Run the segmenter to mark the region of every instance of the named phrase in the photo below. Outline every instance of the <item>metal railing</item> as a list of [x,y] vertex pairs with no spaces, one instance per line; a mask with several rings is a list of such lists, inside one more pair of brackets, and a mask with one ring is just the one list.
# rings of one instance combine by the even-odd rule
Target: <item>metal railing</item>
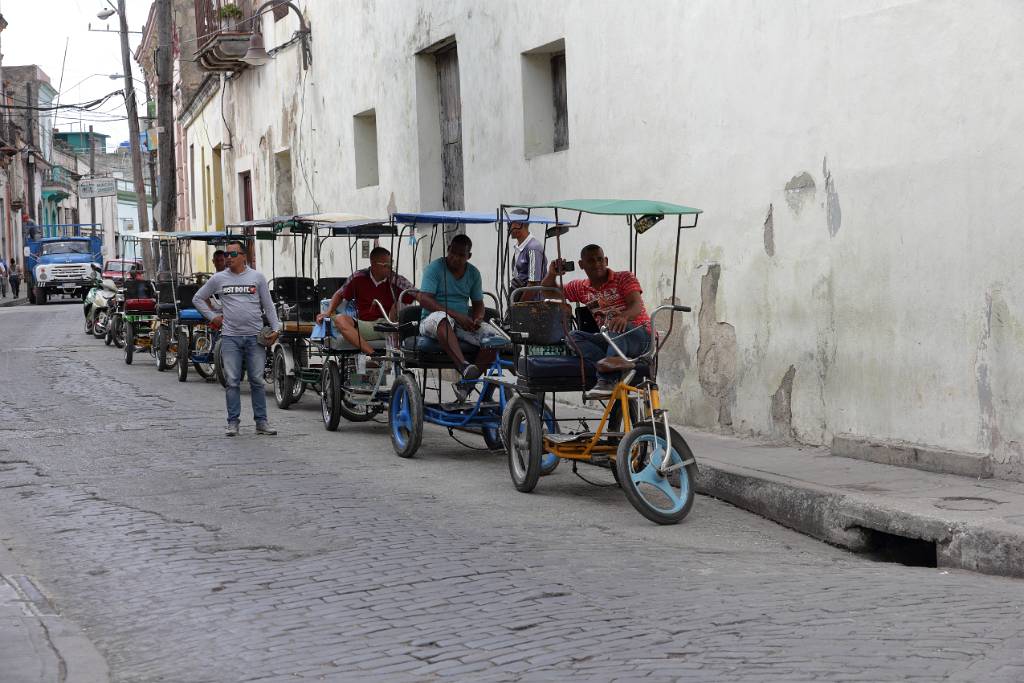
[[[244,30],[250,30],[249,23],[253,10],[252,0],[194,0],[196,25],[197,47],[201,48],[208,42],[222,31],[233,31],[236,25],[245,26]],[[222,7],[229,4],[237,6],[243,12],[243,19],[221,19],[221,11]]]

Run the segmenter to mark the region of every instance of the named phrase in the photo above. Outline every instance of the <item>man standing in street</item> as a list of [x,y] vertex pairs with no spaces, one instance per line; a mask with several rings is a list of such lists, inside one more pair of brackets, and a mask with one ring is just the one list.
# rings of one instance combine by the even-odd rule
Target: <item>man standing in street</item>
[[[267,347],[272,346],[278,337],[281,326],[271,298],[266,278],[256,270],[249,268],[246,262],[247,253],[242,241],[231,241],[226,246],[227,269],[213,275],[194,295],[192,303],[211,323],[214,328],[222,328],[222,357],[226,379],[227,428],[225,434],[232,437],[238,435],[241,409],[240,385],[243,363],[249,379],[252,406],[257,434],[276,435],[268,420],[263,378]],[[206,299],[215,295],[219,298],[222,309],[219,313],[211,309]],[[271,333],[263,334],[264,315],[269,322]]]

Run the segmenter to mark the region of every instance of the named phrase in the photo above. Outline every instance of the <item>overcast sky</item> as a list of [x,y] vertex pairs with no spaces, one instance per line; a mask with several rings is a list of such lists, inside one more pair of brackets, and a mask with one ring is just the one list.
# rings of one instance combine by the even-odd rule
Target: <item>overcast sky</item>
[[[123,88],[123,79],[111,80],[107,75],[123,73],[118,33],[89,32],[88,28],[117,30],[118,26],[116,14],[106,21],[97,19],[96,14],[108,6],[106,0],[0,0],[0,10],[9,25],[0,35],[4,66],[37,64],[49,75],[53,88],[61,91],[61,103],[85,102]],[[129,138],[124,101],[119,96],[102,105],[100,113],[66,111],[59,114],[55,126],[62,131],[86,129],[92,124],[95,130],[109,135],[108,150]],[[147,19],[151,0],[125,0],[129,29],[139,31]],[[140,115],[145,115],[143,85],[136,83]],[[130,44],[133,53],[140,39],[138,34],[129,34]],[[132,58],[133,75],[141,81],[141,70]],[[65,45],[68,55],[64,61]],[[63,88],[61,81],[63,64]]]

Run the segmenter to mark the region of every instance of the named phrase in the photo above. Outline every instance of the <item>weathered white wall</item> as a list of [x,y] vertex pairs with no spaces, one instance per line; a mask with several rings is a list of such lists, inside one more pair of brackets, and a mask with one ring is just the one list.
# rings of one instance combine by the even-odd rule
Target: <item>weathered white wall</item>
[[[678,299],[695,306],[663,355],[661,377],[676,417],[686,423],[826,444],[838,432],[990,453],[1009,465],[1024,460],[1023,279],[1015,266],[1024,248],[1018,224],[1024,212],[1024,71],[1024,4],[1013,0],[851,0],[756,2],[745,0],[655,0],[628,4],[607,0],[517,1],[413,0],[348,3],[300,1],[313,30],[313,65],[303,73],[297,46],[285,49],[268,65],[247,70],[231,82],[223,96],[235,148],[225,156],[225,203],[228,219],[238,218],[237,172],[252,170],[256,216],[275,214],[274,153],[290,149],[295,207],[299,211],[335,209],[380,215],[388,209],[439,209],[429,71],[419,51],[454,34],[460,54],[466,206],[487,211],[499,203],[572,197],[642,197],[689,204],[706,210],[697,230],[683,232]],[[525,159],[521,53],[559,39],[566,41],[570,149]],[[664,222],[641,238],[641,278],[650,307],[669,296],[674,235]],[[380,185],[356,189],[352,115],[373,108],[377,117]],[[615,268],[626,261],[622,222],[591,217],[562,243],[569,253],[590,240],[603,243]],[[288,40],[297,24],[291,15],[280,23],[266,18],[268,48]],[[475,252],[486,273],[494,238],[489,230]],[[216,127],[221,104],[214,99],[203,115],[207,135]]]

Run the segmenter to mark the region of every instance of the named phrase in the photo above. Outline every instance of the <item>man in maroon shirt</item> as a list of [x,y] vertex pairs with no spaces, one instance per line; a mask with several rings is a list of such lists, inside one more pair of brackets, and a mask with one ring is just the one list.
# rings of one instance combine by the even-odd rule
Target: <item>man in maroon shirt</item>
[[[327,311],[317,316],[317,323],[326,318],[333,318],[336,327],[344,339],[368,355],[373,355],[374,349],[368,342],[383,339],[385,335],[375,330],[374,325],[378,322],[383,322],[383,316],[375,301],[379,302],[392,318],[396,303],[401,292],[414,287],[407,279],[392,271],[392,260],[390,252],[382,247],[375,247],[370,254],[370,267],[353,273],[344,286],[333,295]],[[334,315],[343,300],[354,302],[356,309],[356,318],[345,314]],[[406,299],[410,301],[414,298],[409,295]]]
[[[563,290],[566,300],[583,304],[591,310],[598,325],[605,327],[617,346],[630,358],[641,355],[649,349],[651,341],[651,323],[642,299],[642,290],[634,274],[628,271],[614,271],[608,267],[608,261],[599,245],[591,244],[581,249],[579,265],[587,277],[565,283]],[[602,335],[577,330],[572,332],[573,345],[586,360],[595,363],[602,358],[618,356],[616,352]],[[597,372],[598,383],[585,395],[591,399],[609,399],[620,374]],[[547,274],[540,285],[547,287],[557,287],[556,278],[565,271],[560,260],[550,262]]]

